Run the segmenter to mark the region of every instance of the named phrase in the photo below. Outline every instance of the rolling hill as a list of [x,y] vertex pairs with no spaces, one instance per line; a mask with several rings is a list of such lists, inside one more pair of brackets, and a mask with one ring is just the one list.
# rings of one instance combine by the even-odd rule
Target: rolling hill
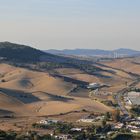
[[67,59],[63,59],[63,57],[57,56],[52,54],[46,53],[37,49],[33,48],[29,46],[23,45],[7,42],[0,42],[0,58],[6,60],[6,61],[19,62],[25,62],[25,63],[29,62],[29,63],[45,61],[52,62],[62,62]]
[[40,50],[33,48],[32,47],[18,44],[16,44],[8,42],[1,42],[0,45],[0,62],[9,63],[15,66],[25,67],[30,69],[39,70],[41,69],[46,70],[52,70],[56,68],[65,68],[63,67],[72,68],[77,68],[83,70],[88,73],[91,73],[102,70],[103,69],[93,66],[91,66],[91,62],[86,60],[81,60],[74,58],[72,58],[61,56],[56,55],[44,52]]
[[[120,70],[114,68],[110,68],[103,64],[93,63],[90,61],[77,60],[72,58],[67,58],[43,52],[39,50],[32,48],[28,46],[20,45],[7,42],[2,42],[4,43],[0,43],[0,57],[5,59],[0,61],[0,115],[11,114],[22,116],[30,116],[49,115],[55,114],[66,113],[72,111],[87,109],[96,112],[105,112],[113,109],[97,101],[91,100],[90,96],[88,89],[82,87],[80,83],[90,83],[94,82],[111,85],[106,91],[113,92],[119,90],[123,86],[126,81],[131,82],[132,78],[129,74]],[[38,69],[30,69],[27,67],[22,67],[23,63],[28,63],[28,65],[34,65],[34,67],[38,67]],[[15,63],[21,64],[21,68],[12,64]],[[48,71],[48,67],[52,67]],[[13,62],[13,63],[6,63],[8,62]],[[24,112],[21,111],[24,110]]]
[[[13,114],[19,116],[28,116],[49,115],[69,112],[70,111],[81,110],[85,108],[91,109],[93,111],[101,112],[105,112],[110,110],[110,108],[98,102],[90,100],[89,98],[84,98],[80,96],[78,97],[73,96],[69,96],[68,94],[76,85],[70,82],[67,82],[60,78],[51,76],[47,71],[45,72],[39,72],[22,68],[12,66],[8,64],[0,64],[1,69],[0,70],[0,103],[0,115]],[[88,90],[83,93],[88,95]],[[2,82],[2,79],[4,79],[4,82]]]
[[[112,109],[98,102],[92,100],[88,98],[88,90],[80,89],[77,93],[73,92],[69,94],[77,85],[77,81],[82,82],[88,83],[89,82],[95,81],[100,79],[100,77],[93,76],[91,77],[90,73],[98,72],[103,71],[102,69],[97,67],[98,66],[93,66],[85,61],[82,61],[70,58],[66,58],[59,56],[47,53],[41,51],[28,46],[15,44],[7,42],[2,42],[4,43],[0,43],[0,57],[3,58],[0,62],[0,95],[1,101],[0,106],[1,104],[0,111],[1,115],[12,114],[22,116],[29,115],[46,115],[64,113],[71,111],[80,110],[87,108],[93,111],[105,112]],[[22,67],[23,63],[27,63],[32,66],[33,64],[37,67],[39,64],[39,69],[43,65],[43,69],[51,65],[51,73],[48,69],[44,69],[44,71],[37,71],[34,69],[28,69],[28,67]],[[16,65],[12,63],[21,64],[21,68]],[[72,75],[68,75],[69,71],[74,72]],[[57,74],[57,76],[54,75]],[[24,112],[21,111],[24,110]],[[71,81],[76,81],[76,82]]]

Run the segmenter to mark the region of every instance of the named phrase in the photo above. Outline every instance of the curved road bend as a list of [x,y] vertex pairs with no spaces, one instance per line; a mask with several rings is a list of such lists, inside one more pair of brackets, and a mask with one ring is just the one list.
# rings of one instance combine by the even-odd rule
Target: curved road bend
[[129,116],[129,113],[121,101],[121,96],[122,96],[131,88],[135,86],[140,82],[140,78],[138,78],[127,87],[117,92],[116,99],[117,102],[120,109],[124,115]]

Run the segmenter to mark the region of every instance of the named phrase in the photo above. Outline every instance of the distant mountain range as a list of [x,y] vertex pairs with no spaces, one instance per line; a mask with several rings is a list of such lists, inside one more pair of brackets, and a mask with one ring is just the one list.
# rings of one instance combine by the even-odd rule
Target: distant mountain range
[[112,51],[102,50],[97,50],[99,49],[94,50],[90,49],[84,49],[66,50],[51,50],[43,51],[33,48],[29,46],[23,45],[7,42],[0,42],[0,59],[2,59],[13,62],[25,62],[23,63],[31,62],[31,63],[43,61],[46,62],[64,63],[75,61],[78,61],[75,59],[66,57],[58,55],[59,54],[65,55],[86,56],[98,56],[102,57],[103,56],[110,57],[129,56],[133,56],[140,55],[140,51],[137,51],[129,49],[120,49]]
[[103,57],[101,56],[110,57],[118,57],[133,56],[140,55],[140,51],[138,51],[130,49],[120,48],[121,49],[112,50],[108,50],[92,49],[76,49],[72,50],[68,49],[60,50],[55,50],[51,49],[44,52],[47,52],[53,54],[71,55],[86,56],[98,56]]

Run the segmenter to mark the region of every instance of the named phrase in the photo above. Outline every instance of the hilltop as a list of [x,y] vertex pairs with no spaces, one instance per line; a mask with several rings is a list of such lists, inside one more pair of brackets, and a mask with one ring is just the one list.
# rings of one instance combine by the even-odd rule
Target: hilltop
[[57,63],[59,61],[65,60],[59,56],[54,55],[52,54],[46,53],[40,50],[33,48],[29,46],[23,45],[7,42],[0,42],[0,55],[1,59],[3,58],[4,60],[12,62],[26,62],[24,63],[30,62],[34,62],[51,61],[56,61],[57,59]]
[[36,49],[32,48],[28,46],[16,44],[8,42],[1,42],[0,45],[0,57],[2,57],[9,61],[20,61],[25,62],[36,61],[40,61],[40,57],[46,54]]
[[97,70],[100,71],[101,69],[91,65],[89,61],[80,60],[73,58],[66,57],[48,53],[42,51],[29,46],[23,45],[7,42],[1,42],[0,45],[0,58],[1,62],[7,63],[16,66],[24,67],[36,70],[42,70],[40,69],[47,70],[52,70],[56,68],[74,68],[81,69],[88,73],[91,73],[97,71]]
[[[110,108],[100,103],[93,101],[88,98],[88,90],[81,88],[80,87],[80,91],[76,92],[73,90],[76,88],[82,83],[88,83],[94,81],[96,76],[99,80],[104,70],[96,66],[91,65],[86,61],[78,60],[71,58],[63,57],[43,52],[29,46],[21,45],[8,42],[0,42],[0,57],[4,59],[4,60],[1,59],[0,67],[1,65],[0,74],[0,85],[1,109],[0,113],[4,115],[4,114],[27,115],[45,115],[54,114],[65,113],[70,111],[81,110],[87,107],[93,111],[101,110],[102,112],[110,110]],[[95,73],[95,77],[93,76],[89,79],[90,76]],[[21,108],[26,111],[22,112]],[[71,71],[73,74],[71,75]],[[62,107],[65,106],[65,108]]]

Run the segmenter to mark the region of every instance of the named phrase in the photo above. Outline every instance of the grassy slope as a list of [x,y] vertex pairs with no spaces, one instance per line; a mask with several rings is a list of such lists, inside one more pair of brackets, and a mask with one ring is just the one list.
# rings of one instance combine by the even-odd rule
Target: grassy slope
[[[67,112],[74,110],[86,108],[90,109],[94,111],[101,111],[101,112],[110,110],[109,109],[109,108],[97,102],[92,101],[89,99],[80,98],[72,97],[67,96],[67,93],[72,89],[74,85],[70,83],[65,82],[61,79],[52,77],[47,73],[41,72],[37,72],[21,68],[19,68],[4,64],[0,64],[2,67],[1,72],[2,76],[0,80],[5,79],[5,82],[1,82],[0,85],[0,90],[3,94],[0,94],[1,98],[1,109],[3,109],[11,111],[16,113],[19,115],[40,115],[53,114]],[[19,110],[24,108],[24,113],[23,113]],[[19,108],[20,105],[20,109]]]

